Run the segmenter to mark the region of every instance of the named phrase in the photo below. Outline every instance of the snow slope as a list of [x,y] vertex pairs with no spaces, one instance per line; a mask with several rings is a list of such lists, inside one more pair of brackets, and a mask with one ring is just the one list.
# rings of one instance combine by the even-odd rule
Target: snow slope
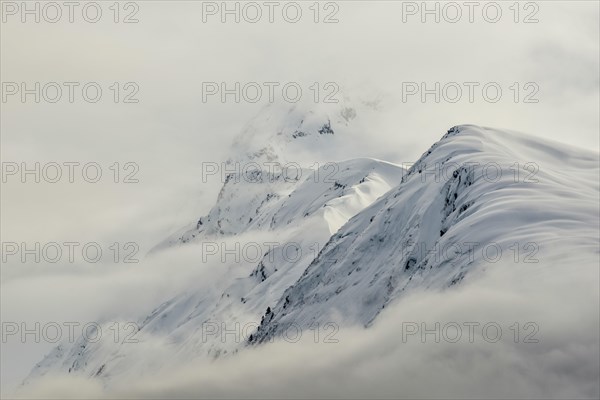
[[[266,230],[274,228],[282,217],[289,223],[291,218],[298,217],[294,212],[313,213],[314,209],[327,205],[326,211],[332,234],[351,216],[370,201],[372,195],[378,196],[390,188],[388,183],[398,180],[398,167],[386,162],[373,163],[367,160],[345,163],[348,154],[365,140],[364,133],[377,110],[377,102],[345,99],[339,103],[281,105],[276,103],[266,105],[243,129],[231,146],[229,159],[219,165],[210,167],[218,169],[213,174],[207,173],[208,179],[223,179],[223,185],[214,206],[207,215],[183,228],[158,245],[151,251],[157,251],[178,244],[229,235],[235,235],[254,230]],[[339,182],[330,191],[330,186],[338,180],[351,179],[354,173],[370,183],[361,187],[354,204],[343,205],[348,199],[328,203],[340,193],[338,189],[350,182]],[[315,202],[313,191],[320,191],[322,195]],[[301,206],[308,203],[313,205],[306,210]],[[281,207],[291,207],[286,211],[280,211]],[[290,197],[284,205],[280,200]],[[289,195],[295,191],[293,198]]]
[[354,217],[336,233],[295,284],[287,289],[279,301],[264,317],[261,325],[250,342],[259,343],[278,335],[294,324],[303,328],[318,323],[362,324],[368,327],[384,307],[407,291],[414,289],[442,289],[460,282],[471,270],[502,261],[537,264],[541,257],[570,254],[590,254],[592,259],[598,259],[599,181],[598,154],[564,146],[525,135],[474,126],[459,126],[452,129],[414,164],[399,186]]

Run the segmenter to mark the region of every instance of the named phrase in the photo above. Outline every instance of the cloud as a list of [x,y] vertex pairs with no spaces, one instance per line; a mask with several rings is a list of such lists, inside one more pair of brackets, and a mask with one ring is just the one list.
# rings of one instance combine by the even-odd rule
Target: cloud
[[[100,390],[97,381],[54,375],[20,392],[23,397],[73,396],[82,397],[155,398],[597,398],[599,393],[599,365],[598,270],[584,258],[570,257],[579,264],[546,263],[539,265],[498,264],[474,275],[461,284],[440,292],[419,291],[411,293],[383,312],[371,328],[343,327],[334,335],[339,343],[325,343],[321,337],[316,344],[313,330],[304,332],[299,342],[280,340],[215,360],[198,359],[185,364],[169,363],[152,374],[143,376],[132,370],[119,377],[109,388]],[[152,341],[137,350],[142,354],[161,354],[163,346]],[[457,339],[457,325],[461,327],[461,337]]]

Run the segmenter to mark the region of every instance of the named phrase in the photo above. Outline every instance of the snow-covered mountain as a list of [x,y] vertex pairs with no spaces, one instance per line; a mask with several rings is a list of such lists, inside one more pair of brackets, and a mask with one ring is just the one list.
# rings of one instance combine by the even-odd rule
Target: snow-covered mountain
[[[332,234],[349,218],[372,201],[372,196],[379,196],[400,178],[398,166],[389,163],[359,158],[349,161],[345,155],[352,152],[364,138],[369,122],[377,112],[378,101],[357,100],[352,102],[346,98],[338,104],[325,103],[310,107],[300,104],[285,108],[278,104],[268,104],[244,128],[231,147],[229,158],[219,165],[210,167],[217,169],[208,178],[223,179],[223,185],[214,206],[207,214],[169,237],[152,251],[168,248],[173,245],[210,238],[235,235],[255,230],[271,230],[291,223],[293,218],[310,215],[323,208]],[[364,184],[360,188],[354,200],[347,197],[349,187],[359,181]],[[347,196],[340,200],[333,200],[340,196]]]
[[[275,338],[293,324],[304,328],[316,323],[337,322],[340,326],[370,326],[383,308],[412,290],[442,290],[458,284],[473,271],[482,271],[492,263],[508,259],[512,262],[534,262],[547,255],[561,257],[571,253],[598,259],[598,154],[517,133],[465,125],[452,128],[407,171],[393,164],[366,158],[320,164],[327,145],[345,141],[357,128],[352,121],[360,120],[360,110],[342,104],[324,113],[292,111],[285,115],[260,114],[234,145],[234,156],[227,162],[292,162],[296,154],[302,169],[301,179],[289,179],[282,173],[256,169],[252,181],[235,173],[227,176],[214,207],[207,214],[164,241],[154,250],[153,257],[164,257],[191,246],[202,250],[198,257],[205,257],[209,243],[213,260],[228,272],[212,291],[190,291],[179,294],[140,318],[135,338],[156,351],[155,355],[104,338],[95,344],[83,339],[70,346],[58,346],[34,368],[28,382],[51,372],[63,372],[105,381],[117,380],[134,368],[138,374],[153,373],[187,359],[231,354]],[[231,327],[238,323],[248,329],[249,337],[236,340],[222,340],[222,335],[206,335],[206,323]],[[255,257],[244,255],[238,261],[225,257],[222,249],[232,245],[259,247]],[[310,161],[311,150],[319,155]]]
[[[290,109],[287,119],[274,121],[269,107],[246,127],[240,138],[233,145],[232,156],[226,163],[229,172],[236,163],[240,172],[227,173],[215,204],[208,213],[165,240],[151,251],[151,257],[163,257],[168,263],[168,255],[183,246],[197,250],[198,263],[213,263],[226,272],[227,278],[210,292],[191,291],[177,295],[139,319],[135,340],[152,342],[158,337],[170,350],[161,363],[167,364],[169,356],[173,362],[200,356],[219,356],[245,346],[244,340],[222,341],[219,335],[207,337],[203,333],[204,324],[215,323],[231,327],[238,323],[256,328],[260,317],[269,306],[276,304],[286,288],[294,284],[330,237],[351,218],[399,183],[406,170],[399,166],[383,161],[365,158],[329,162],[293,156],[328,146],[335,148],[352,134],[350,121],[357,118],[356,111],[349,112],[347,105],[329,108],[329,114],[307,110],[305,118],[289,116],[298,112],[297,106]],[[94,344],[82,338],[72,346],[58,346],[34,369],[28,381],[52,372],[60,371],[109,379],[139,360],[136,347],[115,343],[108,337]],[[248,151],[240,152],[240,144],[248,140]],[[253,168],[244,168],[251,163]]]
[[369,326],[384,307],[408,290],[430,288],[441,289],[458,283],[471,271],[497,262],[538,263],[540,258],[556,254],[591,254],[593,259],[598,257],[598,155],[515,133],[472,126],[458,126],[451,129],[414,164],[398,186],[353,218],[336,233],[295,284],[287,289],[277,304],[266,313],[258,330],[250,342],[262,342],[285,331],[293,324],[301,326],[334,321],[344,324],[358,323]]

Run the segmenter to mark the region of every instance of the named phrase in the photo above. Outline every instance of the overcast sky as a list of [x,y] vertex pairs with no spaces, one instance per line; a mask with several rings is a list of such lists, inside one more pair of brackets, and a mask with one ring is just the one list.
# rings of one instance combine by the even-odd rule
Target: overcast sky
[[[20,11],[3,4],[1,35],[1,78],[4,97],[1,104],[1,156],[3,162],[98,162],[107,175],[111,164],[133,162],[139,167],[134,184],[116,184],[107,178],[93,185],[76,178],[76,183],[22,183],[13,177],[1,186],[2,241],[139,242],[140,255],[169,234],[205,213],[216,198],[220,182],[201,183],[201,162],[224,162],[234,137],[268,100],[266,92],[258,103],[229,100],[222,104],[215,95],[203,103],[203,82],[259,82],[299,83],[308,97],[311,85],[332,82],[350,97],[382,99],[381,121],[356,144],[361,153],[346,157],[367,156],[400,163],[414,161],[451,126],[467,123],[516,130],[580,147],[599,150],[599,9],[596,1],[537,1],[527,8],[520,4],[518,17],[509,2],[501,3],[502,16],[497,23],[487,22],[494,10],[483,16],[481,7],[474,9],[472,24],[464,6],[460,22],[447,22],[455,13],[448,8],[438,24],[430,14],[423,24],[420,13],[398,1],[337,1],[320,8],[318,24],[310,2],[301,2],[302,16],[297,24],[288,22],[278,7],[270,24],[264,7],[261,21],[234,23],[232,15],[222,24],[220,14],[203,14],[202,1],[141,1],[126,9],[121,7],[117,24],[110,2],[100,2],[103,14],[98,23],[87,22],[78,8],[70,24],[66,7],[58,23],[34,22],[31,16],[23,24]],[[107,313],[115,301],[78,298],[56,282],[67,276],[93,293],[100,289],[89,282],[104,277],[105,269],[7,264],[2,266],[2,319],[19,321],[84,319],[91,313]],[[2,381],[12,387],[51,346],[3,346]],[[63,88],[63,96],[57,103],[35,102],[30,94],[22,104],[20,94],[6,95],[10,84],[58,82]],[[424,83],[430,88],[456,82],[464,91],[455,104],[444,98],[437,104],[431,94],[422,102],[419,93],[403,99],[409,82]],[[84,101],[80,88],[88,82],[98,82],[104,94],[96,104]],[[502,97],[495,104],[485,99],[481,88],[489,82],[502,89]],[[69,103],[65,82],[78,82],[73,103]],[[140,307],[158,299],[160,294],[141,294]],[[136,87],[138,103],[121,102]],[[120,97],[115,105],[110,87],[117,81]],[[477,83],[472,103],[465,82]],[[37,289],[19,297],[33,280]],[[161,280],[158,276],[147,285],[158,288]],[[128,14],[138,23],[121,23]],[[339,22],[322,23],[326,16]],[[45,17],[54,18],[53,9]],[[275,90],[278,102],[282,92]],[[164,295],[168,289],[155,289]]]

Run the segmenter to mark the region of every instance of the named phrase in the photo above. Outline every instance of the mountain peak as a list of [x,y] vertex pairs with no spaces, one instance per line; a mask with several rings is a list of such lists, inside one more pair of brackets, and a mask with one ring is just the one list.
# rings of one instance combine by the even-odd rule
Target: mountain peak
[[256,116],[246,124],[242,131],[234,140],[230,157],[228,163],[242,162],[273,163],[296,163],[303,167],[308,167],[318,162],[338,161],[347,158],[347,149],[357,146],[367,129],[368,125],[365,118],[377,112],[382,100],[352,100],[348,96],[330,103],[318,103],[304,102],[295,104],[283,103],[275,103],[264,106]]

